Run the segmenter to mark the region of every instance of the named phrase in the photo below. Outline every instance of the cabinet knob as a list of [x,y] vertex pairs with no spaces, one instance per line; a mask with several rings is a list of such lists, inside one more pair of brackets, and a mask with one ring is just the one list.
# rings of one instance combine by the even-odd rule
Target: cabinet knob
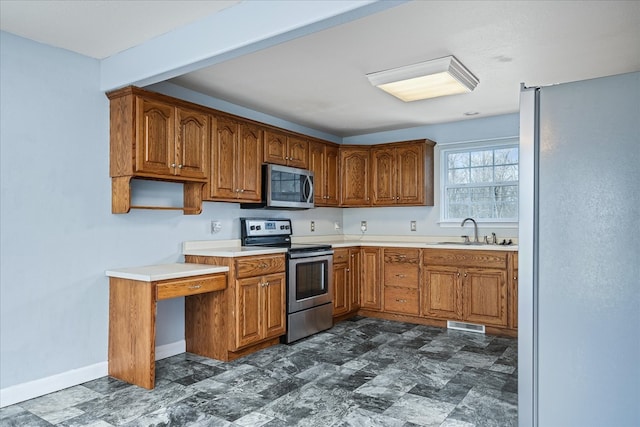
[[264,282],[260,285],[263,287],[265,287],[269,286],[269,282],[267,281],[268,282]]
[[513,277],[513,280],[516,281],[517,280],[517,276]]
[[240,193],[244,193],[244,191],[246,190],[242,189],[241,188]]
[[174,164],[173,162],[170,166],[173,168],[177,167],[176,166],[175,162]]
[[348,268],[345,270],[348,272],[350,272],[350,269]]
[[182,163],[181,165],[180,163],[178,166],[179,169],[182,169],[183,167]]
[[398,196],[396,196],[396,200],[399,200],[401,198]]
[[467,277],[467,273],[465,271],[464,276],[465,277]]

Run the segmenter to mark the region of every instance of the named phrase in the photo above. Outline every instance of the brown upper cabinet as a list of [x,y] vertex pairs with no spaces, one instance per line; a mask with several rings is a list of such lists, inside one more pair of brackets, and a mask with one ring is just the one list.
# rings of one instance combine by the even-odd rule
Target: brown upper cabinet
[[373,206],[408,205],[433,205],[433,141],[419,140],[400,143],[376,145],[371,147],[371,193]]
[[264,155],[263,159],[265,163],[269,163],[307,169],[308,165],[308,159],[309,141],[303,138],[274,130],[270,129],[265,131],[264,142]]
[[166,101],[161,97],[132,87],[109,93],[111,120],[111,137],[110,172],[112,177],[123,176],[131,176],[178,181],[206,181],[206,152],[210,140],[209,123],[209,115],[204,111]]
[[339,151],[340,155],[341,187],[340,206],[369,206],[371,203],[369,179],[370,163],[370,150],[369,146],[341,146]]
[[238,202],[261,200],[261,176],[263,129],[255,124],[222,116],[213,116],[213,135],[211,149],[211,163],[207,199]]
[[314,172],[314,187],[315,191],[314,196],[314,202],[316,206],[338,206],[339,202],[339,185],[340,179],[339,164],[338,145],[326,143],[319,141],[311,141],[309,144],[309,158],[308,165],[310,170]]

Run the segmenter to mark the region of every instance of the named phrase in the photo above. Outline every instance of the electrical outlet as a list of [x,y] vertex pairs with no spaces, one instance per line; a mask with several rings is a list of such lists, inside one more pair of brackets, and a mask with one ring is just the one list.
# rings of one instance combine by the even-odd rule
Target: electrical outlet
[[361,227],[360,225],[361,230],[363,233],[367,231],[367,221],[361,221]]
[[337,221],[335,221],[334,224],[334,230],[340,230],[341,228],[340,223]]
[[216,220],[212,220],[211,223],[211,233],[213,234],[217,233],[221,231],[222,227],[221,221]]
[[315,221],[311,221],[310,224],[310,230],[311,232],[315,232]]
[[413,232],[417,231],[417,222],[414,220],[413,219],[410,223],[410,230]]

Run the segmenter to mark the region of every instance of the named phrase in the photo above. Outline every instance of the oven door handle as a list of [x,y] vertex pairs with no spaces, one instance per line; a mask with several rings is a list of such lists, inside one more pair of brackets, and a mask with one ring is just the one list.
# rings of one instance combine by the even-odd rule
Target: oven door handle
[[289,253],[289,258],[293,259],[308,258],[313,258],[322,256],[333,255],[334,251],[332,249],[330,250],[323,251],[313,252]]

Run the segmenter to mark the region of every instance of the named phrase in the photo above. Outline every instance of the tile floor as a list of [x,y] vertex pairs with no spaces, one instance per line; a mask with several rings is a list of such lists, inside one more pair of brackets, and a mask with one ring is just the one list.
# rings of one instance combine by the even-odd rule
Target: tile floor
[[158,361],[156,368],[156,388],[150,391],[107,377],[102,378],[1,409],[0,422],[1,426],[233,426],[359,426],[409,427],[414,426],[465,427],[478,426],[517,426],[517,340],[362,317],[338,323],[330,330],[289,345],[278,345],[229,363],[221,362],[186,353]]

